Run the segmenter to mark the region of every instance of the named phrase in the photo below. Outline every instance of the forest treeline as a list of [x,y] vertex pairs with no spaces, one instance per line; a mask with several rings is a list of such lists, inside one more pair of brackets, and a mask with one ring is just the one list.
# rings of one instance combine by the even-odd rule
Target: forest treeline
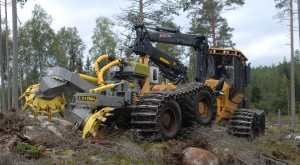
[[[290,95],[291,77],[290,79],[291,73],[291,68],[290,61],[287,61],[285,57],[282,62],[268,66],[252,67],[251,74],[251,82],[246,90],[247,102],[247,108],[255,108],[265,110],[266,114],[267,113],[277,114],[279,109],[283,115],[291,115],[290,108]],[[300,55],[299,51],[295,51],[295,81],[296,105],[296,109],[300,109],[300,72],[299,74],[300,66]]]

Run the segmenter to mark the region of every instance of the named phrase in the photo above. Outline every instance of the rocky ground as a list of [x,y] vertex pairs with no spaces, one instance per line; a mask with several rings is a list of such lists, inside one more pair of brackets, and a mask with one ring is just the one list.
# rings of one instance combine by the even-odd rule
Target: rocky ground
[[112,127],[103,128],[100,132],[100,136],[86,139],[81,139],[81,134],[72,130],[72,125],[68,122],[59,118],[54,118],[54,122],[48,122],[46,117],[40,117],[39,120],[34,120],[32,116],[19,111],[14,110],[4,113],[0,113],[0,165],[31,164],[116,164],[182,164],[183,150],[189,147],[195,147],[204,149],[213,153],[218,157],[220,164],[267,164],[271,162],[278,164],[300,164],[300,146],[298,142],[285,137],[286,131],[273,131],[270,126],[265,135],[257,138],[253,141],[234,137],[227,135],[225,127],[215,125],[211,127],[195,127],[187,129],[182,129],[180,136],[176,139],[154,143],[142,142],[138,143],[134,141],[130,130]]

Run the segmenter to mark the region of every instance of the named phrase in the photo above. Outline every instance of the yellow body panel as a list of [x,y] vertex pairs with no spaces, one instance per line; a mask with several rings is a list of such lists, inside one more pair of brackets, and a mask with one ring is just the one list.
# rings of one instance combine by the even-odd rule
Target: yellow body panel
[[155,85],[151,83],[150,82],[149,76],[148,78],[146,78],[144,82],[143,81],[142,85],[143,83],[142,88],[140,92],[139,96],[142,96],[150,92],[152,87]]
[[[224,95],[221,95],[217,96],[217,108],[218,106],[216,120],[217,123],[223,120],[224,119],[229,119],[234,111],[237,110],[239,102],[241,101],[244,95],[241,93],[236,94],[230,101],[229,98],[229,93],[231,89],[229,88],[231,88],[229,83],[225,81],[222,91],[224,92]],[[209,79],[205,81],[205,85],[206,84],[212,88],[214,88],[217,84],[220,81],[218,80],[213,79]]]
[[94,113],[89,117],[84,125],[82,132],[82,138],[85,138],[91,135],[95,136],[97,131],[104,121],[106,121],[107,118],[105,117],[113,115],[112,114],[108,112],[110,112],[114,110],[114,108],[110,107],[105,107],[98,111],[97,111]]
[[209,54],[212,55],[232,56],[236,56],[240,58],[241,60],[241,62],[242,60],[245,64],[247,60],[248,62],[248,58],[239,50],[231,48],[209,48]]
[[27,88],[27,90],[21,95],[19,99],[25,98],[25,103],[22,109],[23,111],[28,110],[29,110],[33,111],[35,120],[36,119],[38,119],[38,115],[41,113],[47,114],[49,122],[50,121],[52,121],[52,114],[55,113],[59,113],[62,117],[63,115],[63,111],[66,104],[66,101],[64,96],[63,93],[55,96],[54,98],[48,99],[37,97],[35,95],[35,90],[39,88],[39,84],[35,84]]
[[176,86],[175,85],[171,83],[166,84],[162,83],[164,84],[156,85],[151,89],[155,92],[158,92],[170,90],[176,88]]
[[149,61],[149,57],[150,56],[146,55],[141,57],[140,58],[139,60],[141,64],[143,64],[148,65]]

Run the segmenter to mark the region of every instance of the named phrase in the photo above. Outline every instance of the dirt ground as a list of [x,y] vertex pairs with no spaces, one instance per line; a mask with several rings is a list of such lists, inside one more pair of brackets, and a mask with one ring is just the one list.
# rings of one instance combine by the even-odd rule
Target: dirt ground
[[0,165],[31,164],[111,164],[181,164],[182,152],[186,147],[197,147],[213,152],[219,159],[221,164],[269,164],[271,159],[276,164],[299,164],[300,160],[300,144],[294,141],[282,139],[269,132],[253,141],[249,141],[245,139],[229,136],[226,132],[226,128],[215,125],[211,127],[195,127],[184,129],[180,132],[180,136],[176,139],[153,143],[143,142],[138,143],[134,141],[130,130],[126,129],[104,128],[100,131],[100,135],[94,138],[82,139],[79,131],[73,131],[71,123],[60,118],[54,118],[54,122],[48,122],[46,117],[41,116],[37,121],[32,116],[19,111],[12,110],[5,113],[0,113]]

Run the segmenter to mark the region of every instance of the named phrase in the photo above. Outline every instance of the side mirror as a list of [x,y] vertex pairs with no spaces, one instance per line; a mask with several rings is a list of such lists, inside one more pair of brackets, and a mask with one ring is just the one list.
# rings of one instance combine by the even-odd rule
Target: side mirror
[[158,84],[159,80],[159,68],[154,66],[150,66],[150,72],[149,79],[150,77],[150,82],[154,84]]
[[153,72],[153,79],[154,81],[158,80],[158,74],[156,69],[154,69]]

